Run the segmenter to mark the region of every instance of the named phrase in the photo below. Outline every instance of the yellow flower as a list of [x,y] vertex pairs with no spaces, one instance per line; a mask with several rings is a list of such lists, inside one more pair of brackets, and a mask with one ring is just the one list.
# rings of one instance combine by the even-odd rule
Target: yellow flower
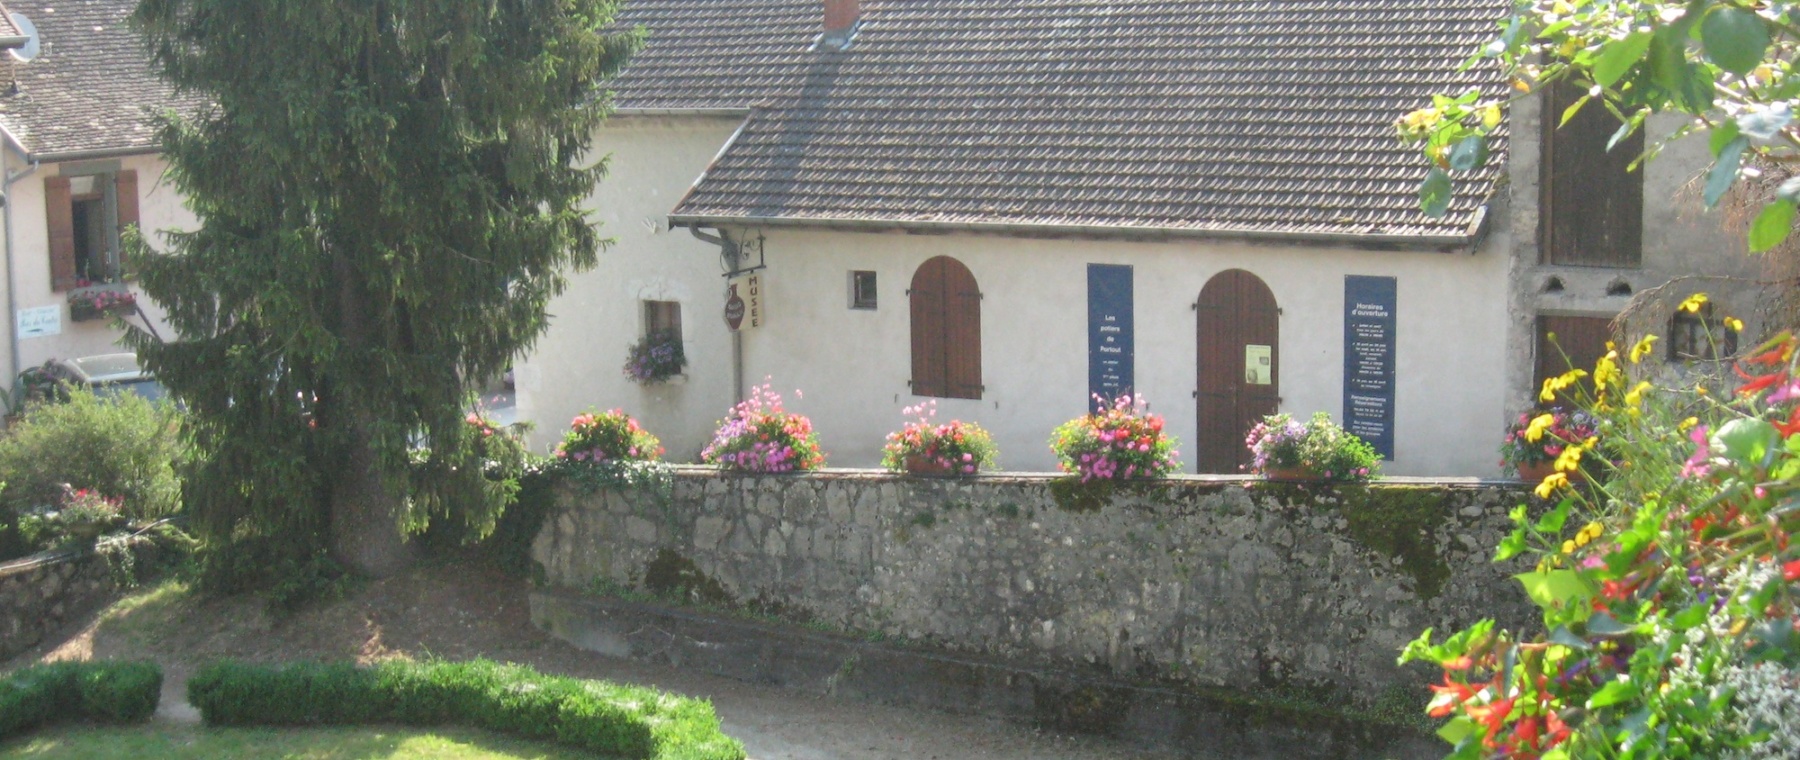
[[1481,111],[1481,119],[1483,126],[1489,129],[1493,129],[1499,125],[1502,119],[1502,113],[1500,108],[1496,105],[1490,104]]
[[1576,543],[1571,540],[1565,540],[1562,545],[1561,548],[1562,553],[1566,554],[1573,553],[1577,547]]
[[1441,120],[1442,114],[1435,108],[1424,108],[1412,112],[1403,117],[1402,122],[1406,128],[1416,131],[1422,131],[1431,128]]
[[1680,422],[1678,426],[1678,432],[1685,432],[1698,425],[1699,421],[1696,417],[1689,417]]
[[1602,535],[1604,528],[1598,521],[1591,522],[1582,528],[1576,535],[1573,540],[1574,545],[1578,547],[1585,546]]
[[1555,461],[1555,469],[1559,472],[1571,472],[1577,470],[1584,451],[1584,445],[1570,445],[1560,453]]
[[1630,361],[1635,364],[1641,362],[1641,360],[1652,353],[1652,344],[1659,338],[1654,335],[1647,335],[1630,350]]
[[1681,303],[1678,308],[1689,313],[1697,313],[1703,305],[1710,301],[1706,293],[1694,293]]
[[1644,392],[1652,388],[1651,384],[1647,381],[1641,381],[1628,392],[1625,397],[1626,405],[1634,407],[1638,405],[1642,398]]
[[1526,439],[1531,442],[1538,442],[1550,427],[1554,424],[1555,418],[1553,414],[1543,414],[1533,419],[1524,432]]
[[1597,360],[1593,376],[1596,387],[1603,388],[1622,376],[1616,362],[1617,354],[1615,350]]
[[1578,369],[1572,369],[1563,375],[1545,380],[1540,397],[1543,401],[1554,401],[1556,393],[1572,385],[1579,379],[1588,375],[1586,371]]
[[1548,499],[1554,491],[1567,486],[1569,482],[1565,473],[1557,472],[1546,477],[1536,488],[1534,492],[1541,498]]
[[1724,317],[1723,323],[1732,331],[1741,333],[1744,329],[1744,323],[1736,317]]

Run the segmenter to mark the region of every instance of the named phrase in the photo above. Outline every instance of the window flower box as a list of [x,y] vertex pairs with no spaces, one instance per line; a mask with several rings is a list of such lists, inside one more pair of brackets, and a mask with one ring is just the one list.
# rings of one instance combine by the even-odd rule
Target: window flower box
[[81,322],[102,319],[112,316],[128,316],[136,311],[137,305],[134,293],[126,290],[99,289],[72,292],[68,298],[71,322]]

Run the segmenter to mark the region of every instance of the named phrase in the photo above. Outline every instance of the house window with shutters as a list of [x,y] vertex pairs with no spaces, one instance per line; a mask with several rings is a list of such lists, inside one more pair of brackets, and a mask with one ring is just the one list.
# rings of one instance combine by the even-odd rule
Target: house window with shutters
[[[1537,318],[1536,365],[1532,395],[1534,402],[1544,403],[1538,396],[1546,379],[1560,376],[1572,369],[1592,372],[1598,360],[1607,354],[1609,341],[1613,339],[1611,317],[1541,315]],[[1576,385],[1566,390],[1551,404],[1568,406],[1574,404],[1585,394],[1592,395],[1591,378],[1584,378]]]
[[1544,99],[1540,188],[1540,260],[1544,264],[1633,268],[1640,266],[1642,236],[1643,174],[1628,167],[1645,149],[1642,129],[1607,150],[1607,146],[1621,127],[1621,122],[1598,102],[1588,102],[1565,124],[1560,124],[1563,113],[1588,93],[1581,87],[1561,82],[1550,85]]
[[53,291],[63,291],[96,283],[117,282],[121,276],[121,240],[124,229],[138,223],[138,196],[136,171],[127,171],[66,175],[45,178],[45,196],[50,267]]
[[952,257],[940,256],[926,261],[915,273],[908,293],[911,315],[912,392],[917,396],[977,399],[982,398],[981,351],[981,296],[975,279],[966,266]]

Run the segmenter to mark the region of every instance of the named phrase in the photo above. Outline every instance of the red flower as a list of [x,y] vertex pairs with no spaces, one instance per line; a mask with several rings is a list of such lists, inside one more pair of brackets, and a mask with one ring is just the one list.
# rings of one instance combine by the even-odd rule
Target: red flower
[[1785,581],[1792,582],[1800,580],[1800,559],[1783,564],[1783,576]]

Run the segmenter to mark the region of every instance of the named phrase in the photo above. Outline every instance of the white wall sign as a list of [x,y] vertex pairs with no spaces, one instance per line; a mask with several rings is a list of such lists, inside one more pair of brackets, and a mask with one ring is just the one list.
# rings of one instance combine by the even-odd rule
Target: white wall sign
[[54,305],[27,309],[22,309],[16,312],[16,324],[17,336],[21,339],[59,335],[61,331],[61,317],[62,309],[60,305]]
[[762,327],[766,319],[766,290],[759,272],[730,279],[728,283],[724,316],[728,327],[733,331],[745,331]]

